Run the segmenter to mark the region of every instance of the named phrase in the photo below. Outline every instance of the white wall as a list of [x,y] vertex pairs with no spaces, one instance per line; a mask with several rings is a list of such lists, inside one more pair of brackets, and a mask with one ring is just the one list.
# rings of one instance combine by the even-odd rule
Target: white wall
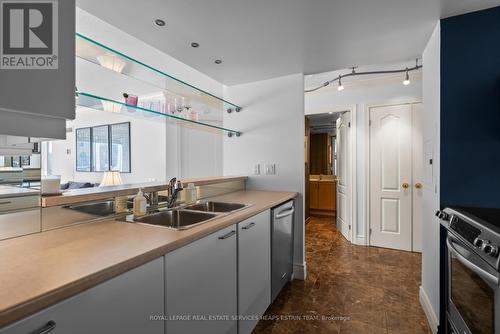
[[[423,104],[424,108],[423,123],[424,160],[423,199],[423,217],[422,238],[423,242],[421,302],[434,332],[438,323],[440,302],[439,290],[440,278],[439,272],[440,260],[440,227],[438,219],[433,215],[440,206],[439,190],[440,156],[440,24],[438,23],[423,53]],[[429,164],[429,159],[433,159],[433,165]]]
[[[353,241],[359,244],[364,244],[366,217],[365,203],[368,199],[366,192],[366,159],[367,149],[366,145],[369,116],[369,107],[378,104],[387,104],[421,100],[422,96],[422,84],[420,74],[413,73],[411,85],[406,86],[402,85],[402,75],[354,80],[344,82],[345,90],[338,92],[335,86],[321,89],[313,93],[305,93],[305,106],[306,114],[315,114],[346,110],[355,107],[357,116],[356,123],[356,153],[357,165],[356,178],[357,182],[356,197],[357,209],[356,236],[353,236]],[[329,73],[329,79],[333,78],[346,71]],[[398,63],[391,68],[399,68]]]
[[76,172],[76,146],[75,139],[76,129],[80,128],[126,122],[130,122],[131,150],[131,173],[122,173],[123,183],[135,183],[151,181],[164,181],[168,177],[166,167],[166,138],[165,123],[164,119],[151,120],[114,113],[89,110],[78,110],[76,120],[67,122],[67,128],[71,127],[73,131],[68,133],[66,141],[52,141],[52,174],[61,175],[62,182],[73,181],[99,183],[104,173]]
[[304,96],[303,92],[304,86],[302,73],[253,83],[227,87],[224,96],[231,101],[244,107],[241,113],[225,114],[225,125],[242,131],[243,135],[238,138],[225,138],[224,143],[224,174],[252,174],[254,165],[260,162],[262,172],[265,163],[276,163],[276,175],[269,175],[251,176],[247,183],[248,189],[294,191],[300,193],[296,201],[294,253],[294,274],[299,278],[304,276],[304,222],[303,203],[304,181]]

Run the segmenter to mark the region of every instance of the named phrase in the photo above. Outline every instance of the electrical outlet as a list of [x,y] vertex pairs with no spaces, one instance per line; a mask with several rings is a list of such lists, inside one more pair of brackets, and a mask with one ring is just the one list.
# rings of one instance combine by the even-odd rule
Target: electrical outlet
[[260,175],[260,163],[259,165],[258,163],[254,165],[254,175]]

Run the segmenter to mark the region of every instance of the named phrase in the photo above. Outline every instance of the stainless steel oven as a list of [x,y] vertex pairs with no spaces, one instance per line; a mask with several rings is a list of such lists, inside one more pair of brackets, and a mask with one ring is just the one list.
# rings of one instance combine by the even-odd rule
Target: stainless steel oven
[[500,234],[495,231],[494,225],[486,223],[476,216],[460,209],[445,209],[441,214],[441,221],[448,231],[446,240],[447,254],[447,301],[446,310],[449,326],[448,333],[473,334],[500,334],[500,318],[499,269],[498,265],[499,256]]

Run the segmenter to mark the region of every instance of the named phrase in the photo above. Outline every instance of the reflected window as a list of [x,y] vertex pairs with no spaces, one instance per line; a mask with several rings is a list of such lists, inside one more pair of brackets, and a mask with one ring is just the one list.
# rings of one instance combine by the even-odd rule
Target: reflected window
[[91,128],[82,128],[80,129],[76,129],[76,171],[83,172],[91,172]]
[[130,123],[126,123],[114,124],[110,126],[111,144],[111,170],[123,172],[127,173],[131,171],[131,159],[130,154],[131,150],[130,145]]
[[77,153],[76,170],[82,172],[102,172],[112,170],[127,173],[131,173],[131,156],[130,133],[130,122],[115,124],[103,125],[87,128],[76,129],[76,149]]

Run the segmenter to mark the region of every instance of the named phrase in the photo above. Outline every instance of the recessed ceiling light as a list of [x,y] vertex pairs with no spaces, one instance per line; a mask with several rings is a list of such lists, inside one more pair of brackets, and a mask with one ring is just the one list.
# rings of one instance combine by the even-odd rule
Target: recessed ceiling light
[[156,25],[162,27],[166,25],[164,24],[166,24],[164,20],[160,19],[155,19],[155,21],[154,21]]
[[222,60],[218,59],[213,62],[216,64],[221,64],[222,62]]
[[191,45],[194,49],[195,48],[199,47],[199,43],[195,42],[192,42]]

